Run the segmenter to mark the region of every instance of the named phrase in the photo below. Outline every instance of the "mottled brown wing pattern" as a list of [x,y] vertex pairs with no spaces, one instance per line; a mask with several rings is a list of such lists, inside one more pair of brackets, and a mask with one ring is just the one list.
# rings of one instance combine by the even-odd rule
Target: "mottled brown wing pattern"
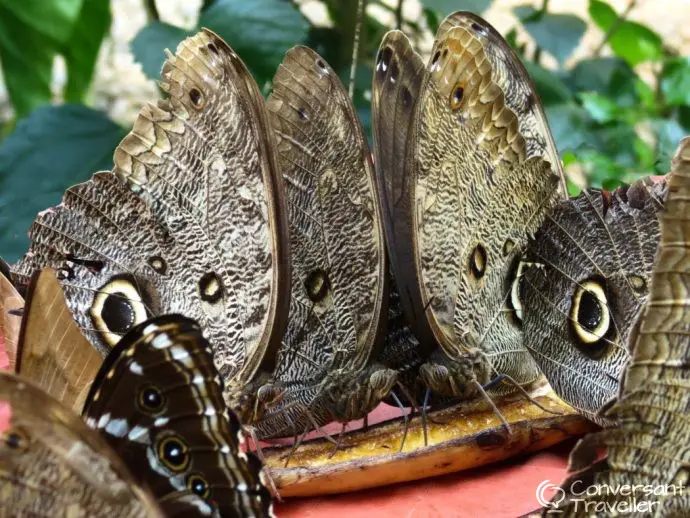
[[[571,457],[572,469],[582,469],[594,456],[593,447],[606,446],[608,453],[606,468],[594,474],[594,482],[601,487],[637,487],[637,490],[585,498],[590,502],[596,500],[630,510],[625,516],[687,516],[690,511],[690,498],[687,487],[690,476],[690,422],[688,418],[690,407],[690,221],[690,138],[685,138],[681,142],[674,159],[671,173],[668,179],[668,193],[664,211],[661,215],[661,242],[652,275],[648,300],[631,339],[632,358],[621,383],[619,399],[606,415],[617,423],[617,427],[588,437],[579,443]],[[558,507],[564,512],[560,516],[589,516],[582,501],[568,500]],[[665,494],[645,494],[643,488],[666,488]],[[649,505],[643,509],[638,504],[641,500]]]
[[205,30],[181,42],[175,55],[169,55],[162,71],[162,87],[170,97],[143,108],[132,130],[116,149],[114,173],[97,173],[90,181],[67,190],[62,204],[40,214],[31,229],[32,249],[14,268],[20,279],[26,279],[36,269],[48,265],[58,270],[77,323],[104,355],[130,327],[153,315],[178,312],[197,319],[215,344],[215,360],[225,380],[239,380],[231,389],[242,390],[265,360],[265,370],[272,370],[273,351],[283,333],[288,302],[289,268],[286,213],[283,207],[281,181],[275,161],[273,136],[268,126],[263,98],[240,59],[217,35]]
[[[430,329],[444,354],[438,354],[421,370],[425,383],[436,391],[454,396],[455,387],[464,386],[463,378],[453,381],[453,371],[475,369],[478,364],[489,364],[495,372],[506,374],[521,383],[534,380],[538,375],[536,367],[522,344],[521,322],[509,304],[518,264],[529,236],[535,232],[560,196],[560,164],[552,165],[548,160],[557,152],[549,148],[552,142],[547,126],[530,131],[520,119],[525,116],[513,110],[507,98],[528,91],[531,115],[538,101],[522,68],[492,61],[488,48],[497,43],[489,36],[495,34],[486,21],[455,14],[454,26],[439,32],[423,82],[414,120],[412,145],[408,149],[408,167],[412,168],[409,197],[412,208],[411,242],[415,244],[417,274],[421,281],[422,302]],[[490,374],[485,365],[483,374],[477,373],[480,382],[485,382]],[[525,85],[523,89],[507,88],[511,84]]]
[[7,420],[0,428],[0,493],[2,497],[0,516],[25,517],[89,516],[98,517],[163,517],[163,513],[148,490],[137,485],[122,462],[103,439],[95,432],[89,429],[79,417],[33,384],[13,374],[0,371],[0,411]]
[[47,268],[35,274],[29,286],[23,313],[16,372],[24,378],[33,382],[59,401],[80,414],[92,383],[103,361],[102,357],[81,332],[73,319],[66,302],[62,287],[53,270]]
[[240,424],[235,415],[224,405],[222,380],[212,362],[212,352],[197,323],[178,315],[167,315],[146,321],[130,330],[107,358],[96,378],[87,399],[83,413],[88,425],[98,430],[121,457],[139,482],[149,487],[166,510],[168,503],[175,503],[193,493],[200,497],[210,509],[209,515],[217,512],[222,516],[266,516],[271,514],[271,498],[261,479],[261,464],[253,455],[240,452]]
[[386,294],[385,246],[380,211],[375,199],[375,180],[369,150],[351,102],[335,73],[321,57],[307,47],[295,47],[287,53],[275,76],[268,107],[275,130],[289,213],[290,239],[293,273],[289,324],[280,352],[276,377],[287,389],[282,401],[259,427],[259,433],[264,436],[300,432],[306,427],[332,420],[352,420],[353,415],[368,411],[370,401],[358,410],[349,405],[362,400],[358,394],[360,379],[366,393],[369,376],[368,365],[381,330],[382,308]]
[[524,336],[525,344],[558,394],[585,415],[601,423],[606,422],[597,412],[616,395],[623,369],[630,359],[628,339],[647,298],[650,278],[660,236],[658,213],[662,210],[666,187],[664,182],[654,184],[646,179],[610,192],[587,188],[580,195],[557,206],[531,242],[527,251],[520,288],[524,311]]

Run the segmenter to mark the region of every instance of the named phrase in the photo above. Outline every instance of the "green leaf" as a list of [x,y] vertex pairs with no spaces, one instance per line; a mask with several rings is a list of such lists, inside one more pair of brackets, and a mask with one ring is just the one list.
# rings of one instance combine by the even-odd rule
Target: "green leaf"
[[547,70],[535,63],[530,61],[524,61],[524,65],[533,81],[542,102],[545,106],[565,103],[573,100],[573,97],[569,89],[556,73]]
[[51,80],[53,59],[57,50],[53,41],[43,34],[36,31],[14,15],[11,11],[0,5],[0,62],[9,96],[14,106],[17,118],[21,118],[29,113],[35,108],[51,101]]
[[576,92],[594,92],[611,98],[620,106],[633,106],[638,102],[639,98],[636,86],[637,76],[628,63],[620,58],[609,57],[607,58],[594,58],[582,60],[573,67],[566,80],[572,90]]
[[665,97],[668,104],[676,106],[690,106],[690,57],[686,56],[672,59],[665,63],[661,77],[661,89]]
[[65,59],[68,73],[68,78],[64,95],[67,102],[81,102],[91,82],[95,67],[96,61],[102,41],[109,29],[111,22],[111,16],[109,3],[102,0],[84,0],[80,14],[69,40],[65,46],[62,53]]
[[587,113],[584,109],[573,102],[546,106],[545,109],[549,125],[560,154],[562,155],[567,151],[576,151],[582,147],[587,145],[587,141],[589,117]]
[[599,0],[590,0],[589,12],[596,25],[608,34],[608,43],[615,54],[621,57],[634,66],[645,61],[654,61],[661,58],[663,49],[661,37],[656,33],[647,27],[638,23],[620,19],[617,13],[607,4]]
[[421,4],[425,7],[443,13],[444,16],[458,10],[470,11],[474,13],[480,14],[486,10],[491,4],[491,0],[466,0],[462,1],[454,0],[421,0]]
[[604,96],[591,92],[582,92],[579,96],[583,106],[594,120],[600,123],[606,123],[616,119],[619,113],[618,105],[610,99]]
[[252,72],[260,86],[271,79],[287,50],[291,47],[306,40],[309,23],[292,3],[279,0],[255,0],[251,2],[244,0],[217,0],[201,15],[200,26],[207,27],[216,32],[239,54]]
[[575,15],[542,13],[530,6],[519,6],[513,10],[522,22],[524,27],[540,48],[550,53],[561,64],[569,57],[578,45],[586,29],[586,23]]
[[114,149],[126,132],[101,113],[79,105],[64,105],[59,107],[47,106],[38,109],[17,124],[15,131],[0,143],[0,251],[6,260],[15,260],[26,250],[28,243],[26,232],[37,212],[58,203],[64,190],[72,184],[86,180],[98,170],[111,168]]
[[168,49],[172,52],[174,52],[179,42],[188,36],[188,32],[181,28],[163,22],[155,21],[142,28],[131,43],[131,49],[136,62],[142,65],[143,72],[148,78],[156,80],[160,78],[161,69],[165,59],[164,49]]
[[668,120],[660,119],[651,122],[657,136],[655,172],[661,174],[665,174],[670,171],[670,163],[680,140],[687,135],[687,131],[676,120],[670,119]]
[[73,27],[79,16],[83,0],[0,0],[0,7],[10,12],[26,26],[57,43],[66,43],[71,36]]

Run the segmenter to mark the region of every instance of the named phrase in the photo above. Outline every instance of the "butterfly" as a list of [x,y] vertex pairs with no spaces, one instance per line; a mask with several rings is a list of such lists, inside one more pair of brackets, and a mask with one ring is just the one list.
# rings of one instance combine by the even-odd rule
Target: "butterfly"
[[446,18],[439,28],[429,62],[425,68],[403,33],[394,30],[384,37],[377,55],[373,82],[372,103],[378,189],[391,265],[405,318],[419,343],[416,362],[408,352],[402,355],[394,338],[389,337],[384,356],[419,370],[413,378],[438,395],[464,398],[473,396],[498,373],[524,384],[539,377],[538,369],[522,342],[521,302],[516,287],[520,261],[530,235],[536,232],[550,210],[565,194],[562,167],[542,108],[530,78],[516,55],[495,29],[477,15],[459,11]]
[[591,470],[578,476],[610,491],[580,493],[574,501],[567,491],[574,481],[566,481],[566,500],[551,505],[556,506],[562,516],[590,516],[585,506],[611,509],[616,512],[638,516],[687,516],[690,511],[690,496],[687,491],[689,458],[688,409],[690,405],[690,373],[688,369],[690,349],[690,229],[690,138],[685,137],[680,143],[672,164],[672,171],[668,178],[668,195],[660,217],[661,235],[658,253],[651,277],[649,296],[629,339],[631,358],[622,378],[617,400],[605,414],[617,426],[586,437],[576,447],[571,456],[571,469],[581,469],[595,460],[597,447],[606,446],[608,453],[607,460],[594,464]]
[[31,382],[9,373],[0,373],[0,403],[7,407],[10,422],[0,433],[0,485],[4,501],[15,515],[71,515],[81,513],[90,516],[267,516],[272,514],[270,495],[261,480],[261,464],[253,455],[242,453],[239,448],[240,424],[235,415],[224,406],[222,381],[212,361],[212,352],[197,323],[177,315],[165,315],[148,320],[135,326],[122,338],[103,363],[88,393],[83,412],[85,421]]
[[287,331],[278,353],[276,381],[284,389],[281,400],[255,425],[260,438],[291,434],[296,435],[330,421],[346,422],[363,417],[387,395],[396,381],[396,372],[373,361],[384,330],[385,303],[387,295],[387,271],[384,239],[380,213],[375,197],[375,179],[368,146],[352,103],[336,74],[323,58],[309,48],[298,46],[288,51],[273,80],[273,90],[267,102],[270,119],[277,136],[277,148],[289,214],[292,287]]
[[560,203],[548,217],[529,246],[524,265],[523,274],[519,288],[524,305],[524,328],[525,344],[554,389],[562,398],[589,418],[605,425],[607,421],[598,413],[610,400],[615,399],[623,370],[630,359],[628,339],[647,298],[650,278],[660,237],[659,217],[666,191],[666,182],[653,183],[645,179],[609,192],[586,188],[578,197]]
[[228,398],[245,422],[250,422],[261,412],[260,395],[270,399],[276,396],[268,383],[287,315],[290,273],[286,215],[275,154],[275,144],[260,91],[242,61],[226,43],[211,31],[203,30],[181,42],[175,55],[169,53],[161,74],[161,87],[170,97],[142,109],[132,129],[115,150],[113,172],[98,172],[88,181],[67,190],[61,204],[40,213],[30,229],[31,249],[14,267],[16,280],[26,283],[33,272],[46,266],[57,270],[75,321],[103,356],[130,328],[152,316],[174,312],[196,319],[214,344],[214,361],[228,385]]

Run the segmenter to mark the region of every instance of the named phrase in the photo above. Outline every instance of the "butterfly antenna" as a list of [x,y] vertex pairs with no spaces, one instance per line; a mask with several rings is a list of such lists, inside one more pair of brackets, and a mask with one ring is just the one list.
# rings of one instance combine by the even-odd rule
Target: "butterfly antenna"
[[365,0],[358,0],[357,15],[357,20],[355,26],[355,30],[352,56],[348,91],[350,99],[353,99],[354,95],[356,70],[359,51],[361,28],[363,21],[363,17]]
[[427,387],[423,401],[421,414],[422,418],[423,431],[424,437],[424,445],[428,447],[427,423],[427,411],[429,400],[431,393],[431,388]]
[[[563,413],[558,411],[552,410],[545,407],[541,404],[524,389],[518,382],[508,375],[504,374],[501,374],[497,377],[496,382],[505,382],[511,385],[526,398],[529,402],[533,404],[543,411],[555,415],[563,415]],[[495,384],[492,380],[491,385]]]
[[471,380],[477,388],[479,393],[483,396],[490,405],[494,413],[499,419],[508,433],[508,434],[512,434],[512,430],[509,424],[501,412],[495,404],[491,398],[486,392],[483,386],[475,379]]
[[403,406],[400,400],[394,392],[389,393],[393,399],[396,403],[400,410],[404,419],[404,431],[400,447],[399,452],[402,452],[407,437],[409,426],[409,420],[408,415]]

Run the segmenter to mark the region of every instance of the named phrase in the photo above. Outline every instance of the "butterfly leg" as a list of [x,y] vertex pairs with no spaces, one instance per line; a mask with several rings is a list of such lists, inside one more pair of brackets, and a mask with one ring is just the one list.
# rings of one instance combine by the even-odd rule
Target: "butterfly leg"
[[511,377],[505,374],[501,374],[483,386],[486,390],[502,382],[506,382],[514,387],[529,401],[543,411],[555,415],[564,415],[560,412],[551,410],[543,406],[536,400],[516,381]]
[[[484,387],[475,379],[471,380],[475,384],[478,391],[489,403],[494,413],[499,419],[502,423],[508,433],[512,435],[512,431],[509,424],[501,412],[495,404],[491,398],[486,392]],[[493,380],[486,384],[488,386],[495,384]]]
[[341,431],[340,432],[336,443],[335,446],[329,455],[329,459],[333,457],[335,454],[340,448],[341,447],[343,438],[347,427],[347,423],[342,423]]

